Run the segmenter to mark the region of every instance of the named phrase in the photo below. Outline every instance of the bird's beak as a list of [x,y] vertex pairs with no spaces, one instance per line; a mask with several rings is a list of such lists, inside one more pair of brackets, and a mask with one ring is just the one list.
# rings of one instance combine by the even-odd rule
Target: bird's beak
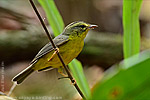
[[93,29],[99,26],[95,25],[89,25],[88,29],[89,27],[89,29]]

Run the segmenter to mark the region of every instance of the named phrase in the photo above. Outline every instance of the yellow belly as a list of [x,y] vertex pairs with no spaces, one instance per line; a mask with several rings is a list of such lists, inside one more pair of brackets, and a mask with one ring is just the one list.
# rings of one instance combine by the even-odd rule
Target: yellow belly
[[[84,43],[83,39],[82,41],[80,40],[71,40],[65,44],[60,46],[59,48],[59,52],[65,63],[67,65],[75,58],[76,58],[81,51],[83,47]],[[54,52],[55,51],[52,51],[50,52],[42,57],[42,59],[41,57],[35,65],[34,64],[34,69],[37,70],[39,70],[47,67],[58,68],[62,66],[62,65],[57,55],[58,54],[54,55],[54,56],[49,62],[49,60]]]

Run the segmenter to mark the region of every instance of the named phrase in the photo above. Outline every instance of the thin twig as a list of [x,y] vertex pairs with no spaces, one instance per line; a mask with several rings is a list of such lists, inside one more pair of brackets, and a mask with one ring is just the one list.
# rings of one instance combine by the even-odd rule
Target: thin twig
[[[37,9],[32,0],[29,0],[33,8],[41,23],[50,41],[55,51],[58,49],[56,49],[57,47],[54,43],[52,39],[50,34],[49,33],[48,29],[47,29],[45,24],[43,20],[42,19],[42,18],[39,13]],[[85,97],[80,89],[76,83],[76,82],[72,76],[68,68],[65,64],[59,52],[57,52],[58,57],[60,60],[67,73],[69,78],[70,78],[71,82],[72,82],[79,93],[82,97],[84,100],[85,98]]]
[[7,95],[8,96],[10,96],[11,95],[13,90],[14,90],[17,85],[17,84],[18,83],[14,82],[9,91]]

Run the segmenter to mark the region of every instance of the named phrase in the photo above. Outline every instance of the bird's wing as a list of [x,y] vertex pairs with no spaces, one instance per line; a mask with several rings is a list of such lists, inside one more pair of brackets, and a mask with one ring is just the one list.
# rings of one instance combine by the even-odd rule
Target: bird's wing
[[[43,56],[53,50],[54,50],[54,49],[51,43],[50,42],[44,46],[38,53],[33,60],[32,60],[30,64],[31,64],[36,61]],[[59,47],[59,46],[68,42],[69,40],[69,36],[61,35],[57,36],[56,38],[54,38],[53,42],[54,40],[55,45]]]

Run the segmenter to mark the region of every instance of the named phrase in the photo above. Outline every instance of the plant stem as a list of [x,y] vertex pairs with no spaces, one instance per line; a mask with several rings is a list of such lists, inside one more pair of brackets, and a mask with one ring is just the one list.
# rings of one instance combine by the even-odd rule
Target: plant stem
[[58,53],[56,48],[58,48],[54,43],[52,39],[50,34],[49,33],[48,29],[47,29],[45,24],[43,20],[42,19],[42,18],[39,13],[35,5],[32,0],[29,0],[33,8],[41,23],[50,41],[53,47],[56,52],[58,57],[60,60],[62,64],[65,69],[65,70],[67,73],[69,78],[74,85],[78,92],[82,97],[84,100],[85,98],[85,97],[80,89],[76,83],[76,82],[70,72],[68,68],[65,64],[59,52]]

